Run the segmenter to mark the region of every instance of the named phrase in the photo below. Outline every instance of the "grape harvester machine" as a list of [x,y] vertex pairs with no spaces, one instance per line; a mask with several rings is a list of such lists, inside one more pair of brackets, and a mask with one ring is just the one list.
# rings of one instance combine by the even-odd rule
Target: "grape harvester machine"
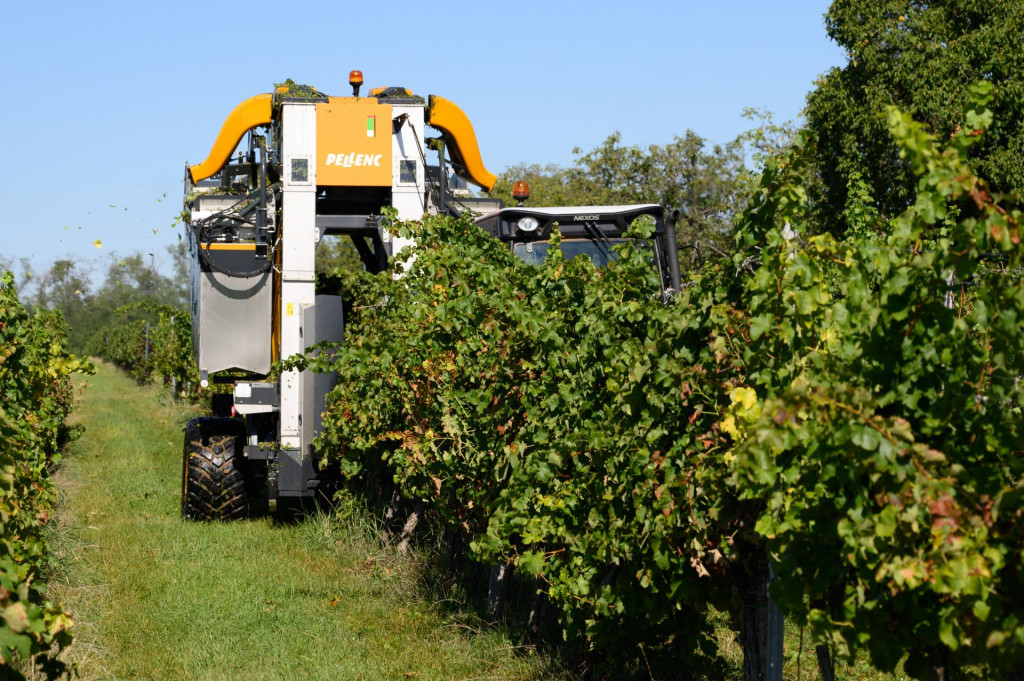
[[[497,179],[483,164],[472,124],[459,107],[440,96],[418,97],[405,88],[378,88],[361,97],[362,73],[351,72],[352,97],[334,97],[289,81],[272,92],[246,99],[229,114],[204,162],[185,168],[186,231],[191,261],[191,310],[194,351],[202,384],[221,383],[231,390],[213,396],[213,416],[190,420],[185,432],[182,485],[182,514],[192,519],[228,519],[244,516],[251,501],[258,499],[273,512],[280,501],[314,497],[321,485],[312,448],[335,376],[295,370],[272,373],[276,362],[304,352],[321,341],[342,341],[345,313],[340,295],[317,295],[314,264],[317,245],[327,236],[351,239],[366,271],[386,271],[389,259],[407,244],[382,225],[381,208],[393,207],[399,219],[416,220],[428,213],[486,212],[503,206],[498,200],[469,198],[451,185],[466,181],[490,192]],[[430,140],[424,137],[428,125],[440,134]],[[427,151],[437,158],[428,166]]]

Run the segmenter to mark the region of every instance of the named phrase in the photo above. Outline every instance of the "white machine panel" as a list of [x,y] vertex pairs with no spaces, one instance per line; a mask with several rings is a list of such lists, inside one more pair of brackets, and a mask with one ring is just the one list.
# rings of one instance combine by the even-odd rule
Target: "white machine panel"
[[[393,117],[398,118],[405,113],[408,117],[397,134],[393,135],[393,178],[392,203],[400,218],[410,220],[420,219],[426,210],[425,199],[426,170],[421,157],[421,144],[425,144],[424,131],[424,106],[418,103],[406,105],[393,104]],[[392,246],[392,253],[397,253],[404,247],[412,244],[411,240],[395,237]]]
[[[282,104],[282,155],[285,160],[282,209],[281,306],[281,357],[285,359],[305,349],[302,337],[303,309],[314,304],[315,286],[314,280],[316,233],[315,221],[316,203],[316,166],[314,162],[316,150],[316,109],[313,103],[287,103]],[[299,447],[301,432],[302,396],[301,381],[298,372],[285,372],[281,378],[280,433],[282,446],[286,448]]]

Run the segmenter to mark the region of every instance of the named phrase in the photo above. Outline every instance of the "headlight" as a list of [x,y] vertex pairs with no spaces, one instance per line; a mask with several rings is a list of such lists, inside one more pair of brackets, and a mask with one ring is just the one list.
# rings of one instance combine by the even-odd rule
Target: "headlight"
[[535,218],[529,217],[523,217],[517,222],[517,226],[520,231],[529,232],[535,231],[539,227],[539,222]]

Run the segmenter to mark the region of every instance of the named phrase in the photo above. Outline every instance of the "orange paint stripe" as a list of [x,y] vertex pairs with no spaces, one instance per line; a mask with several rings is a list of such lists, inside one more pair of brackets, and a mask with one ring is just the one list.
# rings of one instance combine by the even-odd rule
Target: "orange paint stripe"
[[255,244],[237,244],[215,243],[210,244],[204,244],[204,248],[209,248],[209,250],[218,250],[241,251],[255,250],[256,246]]

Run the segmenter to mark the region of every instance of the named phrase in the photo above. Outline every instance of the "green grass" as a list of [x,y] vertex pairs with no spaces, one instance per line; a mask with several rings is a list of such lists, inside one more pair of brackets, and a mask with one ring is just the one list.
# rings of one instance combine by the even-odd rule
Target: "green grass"
[[75,419],[86,426],[85,435],[72,446],[56,479],[62,500],[51,537],[57,556],[49,594],[66,605],[76,619],[76,638],[68,658],[79,665],[82,679],[275,679],[534,679],[567,678],[542,657],[514,647],[500,631],[483,625],[472,627],[443,614],[441,607],[422,595],[419,562],[380,549],[368,533],[319,515],[293,525],[260,518],[230,524],[182,522],[179,507],[182,427],[193,411],[166,402],[157,388],[138,386],[109,366],[99,365],[97,374],[81,382]]

